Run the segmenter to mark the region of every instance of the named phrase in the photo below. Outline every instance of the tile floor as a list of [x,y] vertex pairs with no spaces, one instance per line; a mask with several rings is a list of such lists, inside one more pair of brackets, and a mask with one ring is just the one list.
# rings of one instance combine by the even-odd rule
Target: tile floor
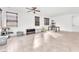
[[22,36],[18,37],[12,37],[7,40],[7,45],[1,46],[0,47],[0,51],[7,52],[79,52],[79,32],[61,32],[55,33],[51,31],[48,32],[35,34]]

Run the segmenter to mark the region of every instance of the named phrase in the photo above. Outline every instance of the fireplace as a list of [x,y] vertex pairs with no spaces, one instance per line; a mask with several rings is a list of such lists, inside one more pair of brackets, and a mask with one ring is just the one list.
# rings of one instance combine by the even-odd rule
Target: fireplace
[[26,29],[26,35],[31,34],[35,34],[35,29]]

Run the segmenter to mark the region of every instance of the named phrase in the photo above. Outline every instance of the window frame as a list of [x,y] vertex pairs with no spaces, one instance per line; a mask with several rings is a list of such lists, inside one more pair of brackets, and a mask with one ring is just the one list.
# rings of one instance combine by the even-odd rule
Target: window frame
[[46,17],[44,17],[44,25],[49,25],[50,21],[50,19]]
[[[6,26],[9,27],[18,27],[18,13],[6,11]],[[17,16],[15,18],[17,19],[13,20],[7,18],[11,16],[7,15],[8,13],[11,14],[15,14]],[[13,21],[15,25],[10,24],[12,25],[9,25],[7,24],[12,22],[13,23]]]
[[[35,16],[35,26],[40,26],[40,17],[39,16]],[[39,19],[36,19],[37,18]]]

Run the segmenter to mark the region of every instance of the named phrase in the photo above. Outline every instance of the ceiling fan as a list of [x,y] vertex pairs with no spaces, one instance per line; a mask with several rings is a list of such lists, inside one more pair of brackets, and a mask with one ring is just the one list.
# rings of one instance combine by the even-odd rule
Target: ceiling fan
[[40,12],[41,11],[36,8],[38,7],[33,7],[29,8],[26,8],[26,9],[30,10],[26,12],[33,12],[35,15],[36,12]]

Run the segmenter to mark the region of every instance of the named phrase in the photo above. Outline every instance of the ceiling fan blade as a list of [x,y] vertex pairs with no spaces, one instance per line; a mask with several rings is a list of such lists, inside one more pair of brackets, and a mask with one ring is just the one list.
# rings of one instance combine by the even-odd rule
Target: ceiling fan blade
[[29,12],[33,12],[31,11],[26,11]]
[[35,10],[36,12],[40,12],[40,10]]
[[34,9],[27,8],[25,9],[32,10]]
[[32,7],[33,10],[37,9],[37,7]]

